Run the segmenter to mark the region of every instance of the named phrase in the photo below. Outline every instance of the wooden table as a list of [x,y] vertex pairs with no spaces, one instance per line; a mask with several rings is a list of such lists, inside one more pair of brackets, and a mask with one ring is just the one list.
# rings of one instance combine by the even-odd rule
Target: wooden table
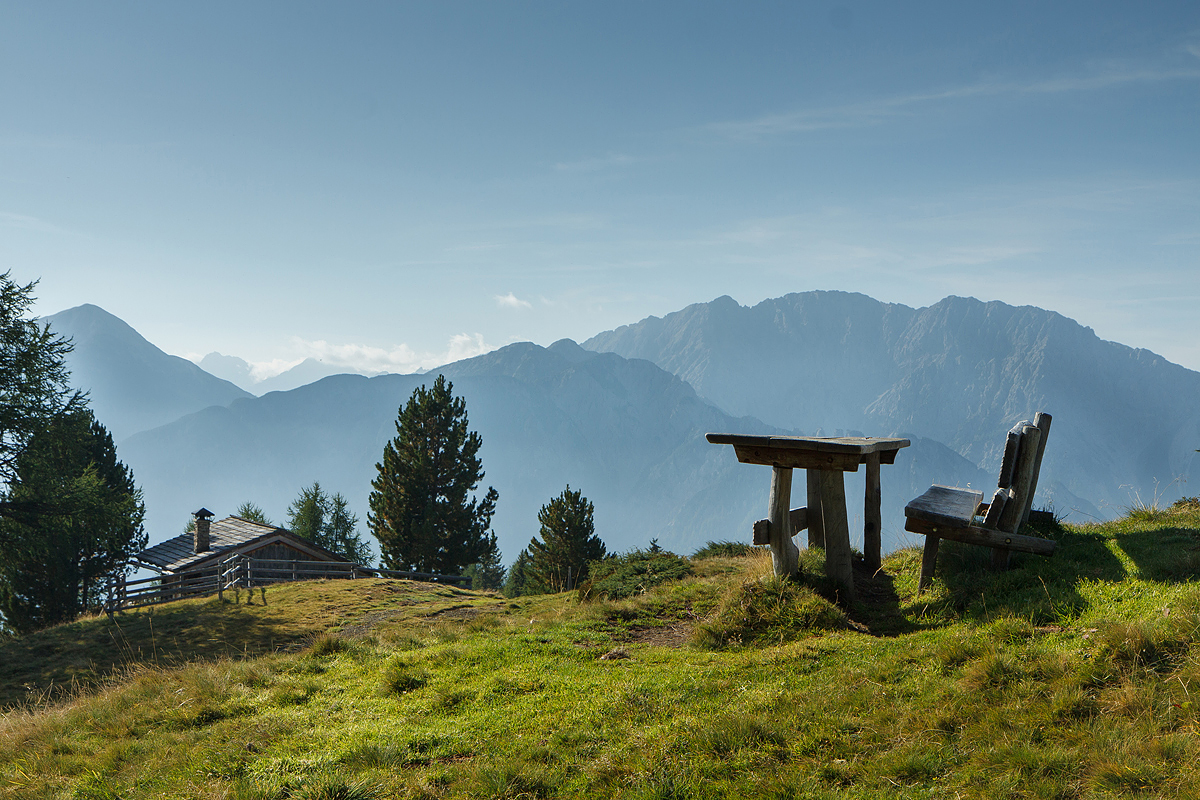
[[[854,595],[854,588],[843,472],[857,472],[860,464],[866,464],[866,487],[864,505],[864,557],[868,567],[877,571],[881,560],[880,464],[894,464],[898,450],[911,444],[908,439],[865,437],[801,437],[719,434],[709,433],[706,437],[710,443],[733,445],[739,462],[773,466],[769,505],[769,517],[755,524],[756,543],[764,539],[770,543],[775,575],[794,575],[798,569],[798,549],[792,541],[794,533],[808,527],[810,547],[823,547],[826,554],[826,572],[851,600]],[[790,509],[792,473],[793,468],[805,468],[807,480],[807,508]]]

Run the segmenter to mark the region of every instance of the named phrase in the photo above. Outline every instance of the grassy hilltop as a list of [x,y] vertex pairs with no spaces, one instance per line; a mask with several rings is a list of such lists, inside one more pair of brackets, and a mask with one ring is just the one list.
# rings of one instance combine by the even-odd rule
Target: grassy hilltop
[[[91,798],[688,797],[1005,798],[1200,797],[1200,503],[1183,502],[1165,510],[1141,510],[1115,523],[1074,527],[1042,522],[1040,533],[1061,542],[1054,558],[1018,557],[1008,573],[987,572],[987,552],[945,544],[934,589],[915,598],[919,551],[895,552],[875,578],[860,574],[861,604],[844,610],[824,599],[818,576],[796,585],[768,579],[765,554],[693,559],[693,574],[619,602],[562,595],[513,599],[426,584],[378,580],[311,582],[279,587],[238,603],[198,600],[69,624],[0,645],[0,798]],[[804,561],[807,575],[820,575],[815,553]]]

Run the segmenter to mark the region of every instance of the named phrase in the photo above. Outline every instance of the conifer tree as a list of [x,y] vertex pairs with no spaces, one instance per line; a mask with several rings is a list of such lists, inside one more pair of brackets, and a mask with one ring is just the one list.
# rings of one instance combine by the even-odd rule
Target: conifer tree
[[502,592],[504,596],[511,598],[520,596],[528,593],[529,569],[529,555],[527,550],[522,550],[507,573]]
[[538,515],[541,540],[534,536],[528,548],[529,560],[527,570],[526,593],[543,592],[556,592],[570,590],[586,579],[590,562],[603,559],[606,554],[605,546],[594,531],[594,506],[579,490],[572,491],[568,485],[561,494],[542,507]]
[[[246,501],[239,506],[234,515],[243,519],[260,524],[273,527],[274,523],[267,517],[264,510],[256,504],[250,501]],[[192,518],[191,529],[194,530],[194,518]]]
[[130,558],[145,547],[147,538],[143,528],[144,506],[130,470],[118,460],[111,436],[86,407],[61,415],[31,439],[15,461],[15,473],[5,499],[15,504],[46,509],[41,514],[0,519],[6,545],[0,552],[0,609],[6,626],[20,633],[75,619],[81,613],[99,608],[109,575],[124,570]]
[[489,546],[489,528],[499,494],[490,486],[482,500],[472,495],[485,475],[478,454],[482,441],[477,432],[469,431],[465,400],[453,395],[453,385],[440,374],[430,389],[418,386],[398,415],[395,438],[386,444],[372,487],[368,525],[380,544],[383,567],[454,575],[482,558]]
[[339,492],[328,498],[328,514],[325,531],[328,539],[332,544],[331,550],[342,555],[355,563],[366,566],[372,566],[373,556],[370,545],[357,531],[358,516],[350,511],[347,500]]
[[505,585],[506,571],[503,565],[495,534],[489,536],[488,548],[478,562],[469,566],[463,574],[472,578],[471,588],[477,590],[499,590]]
[[372,560],[370,547],[356,531],[358,519],[349,509],[346,499],[339,493],[330,496],[320,486],[318,481],[302,489],[299,496],[288,508],[288,527],[291,532],[349,560],[362,565],[370,565]]
[[[65,359],[72,349],[71,341],[53,333],[48,326],[30,318],[29,311],[35,299],[32,292],[37,282],[21,285],[12,280],[10,271],[0,274],[0,485],[11,486],[18,478],[20,456],[34,437],[42,433],[62,416],[86,408],[84,395],[70,389]],[[9,492],[0,501],[0,516],[14,518],[33,524],[41,514],[57,513],[54,497],[28,498]],[[0,547],[4,547],[3,538],[5,531],[0,528]]]

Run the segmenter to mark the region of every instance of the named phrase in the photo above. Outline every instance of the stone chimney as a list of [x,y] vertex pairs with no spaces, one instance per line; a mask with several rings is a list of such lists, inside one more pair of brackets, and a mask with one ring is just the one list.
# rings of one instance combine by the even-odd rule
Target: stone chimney
[[193,514],[195,520],[194,543],[194,553],[201,553],[210,550],[210,518],[215,515],[206,509],[202,508]]

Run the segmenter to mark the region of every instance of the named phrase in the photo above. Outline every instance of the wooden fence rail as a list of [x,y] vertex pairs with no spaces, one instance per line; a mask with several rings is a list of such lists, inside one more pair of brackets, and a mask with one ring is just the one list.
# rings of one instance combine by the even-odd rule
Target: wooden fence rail
[[110,579],[105,609],[110,615],[118,610],[131,609],[180,599],[216,594],[222,597],[225,591],[249,590],[291,581],[321,579],[352,579],[366,577],[385,577],[470,586],[471,577],[370,568],[347,562],[330,562],[249,558],[235,553],[211,567],[132,581],[125,580],[123,575]]

